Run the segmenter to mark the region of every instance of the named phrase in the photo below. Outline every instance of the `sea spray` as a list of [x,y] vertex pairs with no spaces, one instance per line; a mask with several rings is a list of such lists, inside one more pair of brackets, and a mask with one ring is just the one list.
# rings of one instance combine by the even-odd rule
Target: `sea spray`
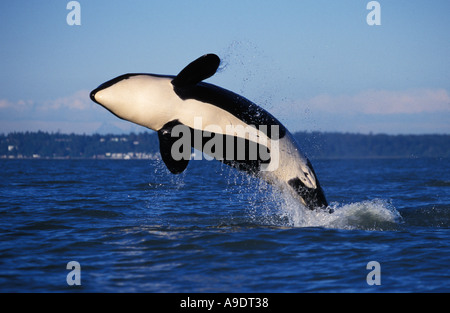
[[355,229],[380,231],[387,230],[396,230],[402,222],[402,218],[400,214],[388,200],[382,199],[377,199],[347,204],[332,203],[331,208],[335,211],[331,214],[326,211],[320,210],[316,210],[312,211],[299,204],[291,197],[286,197],[284,206],[280,207],[280,214],[286,217],[292,227],[318,227],[342,229]]
[[[215,179],[210,180],[209,176],[203,177],[205,185],[215,184],[224,189],[219,196],[228,198],[229,205],[222,208],[229,212],[230,221],[220,221],[226,224],[246,224],[275,227],[315,227],[352,230],[354,229],[374,231],[399,230],[404,220],[390,200],[377,198],[370,200],[347,203],[332,202],[329,208],[333,209],[333,214],[326,210],[310,210],[304,206],[288,192],[283,193],[277,188],[257,178],[230,168],[218,162],[214,167]],[[154,203],[160,203],[173,198],[186,187],[192,188],[192,183],[199,184],[199,180],[190,181],[190,175],[170,175],[161,163],[155,169],[152,179],[153,183],[168,185],[157,193],[158,201],[152,201],[154,208]],[[196,172],[201,170],[196,168],[188,170]],[[195,199],[191,200],[196,203]]]
[[[345,204],[346,203],[332,203],[330,207],[334,212],[329,214],[329,210],[310,210],[303,205],[289,193],[283,193],[267,184],[255,181],[247,181],[247,184],[239,186],[244,189],[239,193],[242,202],[247,200],[249,205],[248,216],[252,223],[269,226],[288,227],[319,227],[351,230],[355,229],[375,231],[394,230],[398,230],[403,221],[402,217],[390,200],[382,199],[375,199]],[[245,195],[244,199],[241,197]]]
[[392,204],[390,201],[383,199],[374,199],[371,200],[342,205],[336,208],[336,219],[329,224],[329,227],[333,227],[347,229],[353,229],[376,230],[380,231],[385,230],[397,230],[402,222],[402,218],[400,214]]

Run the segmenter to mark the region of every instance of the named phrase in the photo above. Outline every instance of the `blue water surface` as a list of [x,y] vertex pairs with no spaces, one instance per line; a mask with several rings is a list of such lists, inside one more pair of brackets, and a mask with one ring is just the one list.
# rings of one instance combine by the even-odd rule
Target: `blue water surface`
[[[160,161],[142,160],[0,160],[0,292],[305,292],[450,292],[450,286],[450,227],[450,173],[448,159],[411,159],[313,160],[313,165],[335,213],[308,211],[296,202],[265,183],[229,168],[216,161],[191,161],[186,171],[179,175],[171,175]],[[71,272],[66,266],[71,260],[80,263],[80,286],[69,285],[67,279]],[[366,267],[371,260],[379,263],[379,269]],[[376,276],[380,279],[378,285],[370,284]]]

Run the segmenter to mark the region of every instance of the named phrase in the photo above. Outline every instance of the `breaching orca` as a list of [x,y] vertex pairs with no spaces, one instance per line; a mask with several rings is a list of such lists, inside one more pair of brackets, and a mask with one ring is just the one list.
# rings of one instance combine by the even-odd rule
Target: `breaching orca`
[[191,156],[191,146],[226,164],[261,178],[284,191],[288,190],[311,210],[318,208],[328,208],[328,203],[310,162],[298,147],[292,135],[277,119],[260,107],[243,97],[225,89],[202,81],[214,75],[220,64],[219,56],[212,54],[207,54],[190,63],[177,76],[148,74],[125,74],[104,83],[92,91],[90,96],[93,101],[101,105],[120,118],[133,122],[158,132],[161,156],[170,171],[175,174],[183,172],[187,166]]

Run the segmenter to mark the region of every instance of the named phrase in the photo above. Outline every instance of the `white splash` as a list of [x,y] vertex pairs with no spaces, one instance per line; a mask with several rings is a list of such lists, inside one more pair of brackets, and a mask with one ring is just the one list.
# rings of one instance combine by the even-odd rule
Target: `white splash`
[[342,204],[334,203],[330,206],[334,212],[330,214],[329,212],[316,210],[312,211],[298,204],[297,200],[292,199],[285,199],[285,204],[279,210],[282,215],[288,222],[289,226],[296,227],[318,227],[342,229],[384,230],[393,230],[398,228],[398,226],[402,221],[402,217],[392,204],[387,200],[381,199],[377,199],[347,204]]
[[343,203],[331,203],[330,208],[333,212],[329,214],[329,210],[310,210],[301,204],[298,199],[294,198],[290,193],[283,193],[279,190],[256,178],[237,172],[235,174],[228,176],[228,189],[233,198],[229,201],[236,201],[245,202],[251,206],[246,210],[248,218],[255,224],[279,227],[320,227],[334,229],[381,231],[396,230],[400,229],[404,219],[393,205],[390,200],[384,199],[375,199],[351,203],[347,204]]

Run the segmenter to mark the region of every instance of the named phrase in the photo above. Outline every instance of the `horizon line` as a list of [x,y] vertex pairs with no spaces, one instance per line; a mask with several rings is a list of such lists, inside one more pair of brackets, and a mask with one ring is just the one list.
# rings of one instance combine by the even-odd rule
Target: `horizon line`
[[[52,135],[65,135],[69,136],[73,135],[78,136],[97,136],[95,135],[104,136],[124,136],[144,134],[157,135],[157,132],[150,130],[145,130],[137,132],[132,131],[120,133],[97,133],[99,132],[87,133],[64,132],[58,131],[57,132],[51,131],[42,130],[34,131],[30,131],[14,131],[6,133],[4,132],[0,132],[0,136],[4,136],[6,137],[12,134],[35,134],[42,133]],[[381,135],[388,136],[450,136],[450,133],[398,133],[394,134],[386,133],[377,133],[373,132],[365,133],[361,132],[341,131],[331,131],[309,130],[301,130],[292,132],[290,132],[294,135],[298,133],[316,134],[333,134],[352,135],[375,136]]]

